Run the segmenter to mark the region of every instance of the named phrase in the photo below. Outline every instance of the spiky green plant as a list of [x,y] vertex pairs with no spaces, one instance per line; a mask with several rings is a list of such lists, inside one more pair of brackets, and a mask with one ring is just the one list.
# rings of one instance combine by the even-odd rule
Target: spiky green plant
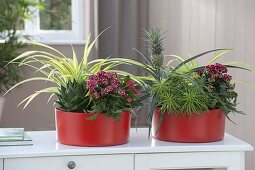
[[156,29],[150,29],[147,31],[145,30],[146,39],[145,40],[146,44],[151,56],[151,61],[153,65],[155,68],[159,68],[162,67],[164,59],[163,52],[163,44],[164,36],[163,38],[159,28],[154,28]]
[[75,81],[68,81],[68,84],[67,82],[66,87],[62,86],[58,89],[58,93],[55,93],[58,99],[56,102],[58,104],[58,108],[61,108],[61,110],[69,112],[89,112],[90,108],[91,110],[90,100],[88,96],[87,95],[89,90],[88,89],[86,86],[86,83],[78,83]]

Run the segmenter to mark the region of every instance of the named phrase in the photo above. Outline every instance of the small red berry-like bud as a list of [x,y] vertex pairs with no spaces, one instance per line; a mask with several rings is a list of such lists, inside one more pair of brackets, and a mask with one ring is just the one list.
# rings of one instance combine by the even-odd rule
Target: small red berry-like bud
[[131,80],[130,80],[126,82],[126,86],[129,87],[133,87],[134,86],[134,82]]
[[204,70],[202,69],[203,70],[198,70],[197,73],[198,74],[200,75],[203,74]]

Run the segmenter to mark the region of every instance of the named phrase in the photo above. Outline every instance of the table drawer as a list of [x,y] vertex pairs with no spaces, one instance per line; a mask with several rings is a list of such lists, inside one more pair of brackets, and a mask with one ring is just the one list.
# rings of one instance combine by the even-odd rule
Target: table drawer
[[[4,170],[68,170],[72,169],[77,170],[133,170],[133,155],[131,154],[124,154],[122,155],[103,155],[81,156],[71,156],[49,157],[45,157],[23,158],[15,158],[5,159],[4,162]],[[68,166],[69,163],[69,168]]]
[[[224,152],[202,152],[200,153],[194,152],[192,153],[170,153],[148,154],[136,154],[135,157],[135,170],[148,170],[155,169],[159,170],[164,169],[175,169],[190,169],[195,170],[199,169],[200,170],[204,169],[209,170],[215,169],[220,170],[224,170],[228,167],[230,167],[231,161],[231,157],[235,158],[232,160],[237,162],[236,166],[238,167],[238,161],[239,155],[235,153],[231,154]],[[237,157],[233,157],[234,156],[238,156]],[[240,168],[237,170],[241,170]]]

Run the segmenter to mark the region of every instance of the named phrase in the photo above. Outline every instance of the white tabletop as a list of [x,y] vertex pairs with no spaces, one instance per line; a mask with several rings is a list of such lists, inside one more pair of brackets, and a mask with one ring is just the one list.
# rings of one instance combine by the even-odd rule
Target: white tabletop
[[56,139],[56,131],[38,131],[28,132],[28,134],[33,140],[34,145],[28,146],[4,146],[0,147],[0,158],[30,157],[39,156],[49,156],[72,155],[83,155],[106,154],[112,154],[135,153],[162,153],[185,152],[210,152],[249,151],[253,150],[253,147],[249,144],[234,137],[226,133],[224,140],[218,142],[206,143],[186,143],[164,142],[152,139],[148,140],[148,129],[142,128],[136,129],[131,129],[130,141],[126,144],[117,146],[99,147],[79,147],[63,145],[59,143]]

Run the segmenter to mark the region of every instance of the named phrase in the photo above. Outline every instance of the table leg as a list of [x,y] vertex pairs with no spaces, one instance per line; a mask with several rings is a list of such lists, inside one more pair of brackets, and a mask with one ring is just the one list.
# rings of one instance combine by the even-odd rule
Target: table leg
[[227,170],[245,170],[245,156],[244,152],[234,152],[230,154],[229,167],[228,166]]

